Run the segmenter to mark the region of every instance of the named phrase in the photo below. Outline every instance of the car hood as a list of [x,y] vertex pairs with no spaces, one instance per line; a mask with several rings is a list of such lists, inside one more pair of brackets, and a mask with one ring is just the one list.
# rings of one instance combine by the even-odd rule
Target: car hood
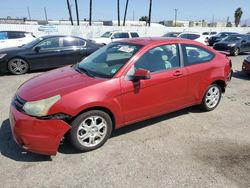
[[0,53],[16,53],[21,52],[27,50],[26,48],[22,47],[9,47],[11,48],[6,48],[0,49]]
[[82,89],[87,87],[104,81],[104,79],[100,79],[87,76],[86,74],[75,71],[73,67],[72,66],[68,66],[62,68],[53,70],[37,76],[29,80],[19,87],[18,92],[17,91],[18,96],[27,101],[34,101],[43,99],[57,95],[59,95],[63,96],[69,93],[73,92],[77,90]]

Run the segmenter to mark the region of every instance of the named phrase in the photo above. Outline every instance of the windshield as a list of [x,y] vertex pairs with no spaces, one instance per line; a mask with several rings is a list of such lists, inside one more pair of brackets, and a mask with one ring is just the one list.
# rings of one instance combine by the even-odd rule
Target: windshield
[[44,39],[41,37],[39,38],[38,38],[22,46],[25,48],[31,48],[38,43]]
[[106,38],[110,38],[112,34],[111,32],[106,32],[102,35],[101,36],[101,37]]
[[101,48],[80,62],[77,68],[81,71],[85,73],[90,73],[87,75],[91,75],[95,77],[108,78],[112,78],[120,69],[142,46],[138,45],[123,43],[113,43]]
[[226,37],[222,40],[225,41],[229,42],[232,41],[240,41],[244,38],[243,37],[242,35],[231,35]]

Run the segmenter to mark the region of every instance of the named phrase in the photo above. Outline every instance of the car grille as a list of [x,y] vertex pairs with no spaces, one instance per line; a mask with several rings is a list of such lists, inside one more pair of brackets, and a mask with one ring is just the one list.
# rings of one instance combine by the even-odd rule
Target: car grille
[[23,111],[23,107],[26,102],[26,101],[21,98],[17,95],[13,98],[12,104],[16,107],[16,109],[19,111]]

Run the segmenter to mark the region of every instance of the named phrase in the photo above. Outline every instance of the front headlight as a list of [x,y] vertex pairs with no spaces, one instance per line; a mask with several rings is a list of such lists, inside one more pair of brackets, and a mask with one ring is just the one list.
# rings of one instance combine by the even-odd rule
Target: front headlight
[[23,110],[28,114],[34,116],[40,117],[48,115],[48,112],[53,105],[59,100],[61,99],[61,96],[59,95],[57,95],[46,99],[38,100],[39,101],[26,102],[23,107]]
[[228,44],[229,47],[233,47],[237,44],[234,43],[232,44]]
[[0,59],[4,58],[7,54],[3,53],[4,54],[0,54]]

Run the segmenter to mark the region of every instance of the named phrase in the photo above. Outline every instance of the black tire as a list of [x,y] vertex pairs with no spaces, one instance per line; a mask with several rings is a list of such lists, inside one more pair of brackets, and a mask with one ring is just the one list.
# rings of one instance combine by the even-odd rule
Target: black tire
[[27,73],[29,69],[29,64],[24,59],[20,58],[14,58],[10,60],[9,59],[8,65],[8,69],[11,74],[15,75],[19,75]]
[[231,55],[236,56],[238,56],[240,52],[240,49],[237,47],[236,47],[231,51]]
[[[213,84],[209,86],[205,93],[203,97],[202,103],[200,105],[201,110],[205,111],[205,112],[214,110],[218,105],[220,102],[222,94],[222,90],[220,86],[216,84]],[[214,95],[211,97],[215,97],[212,99],[209,99],[209,96],[211,96],[211,91],[213,92],[214,90]],[[210,106],[209,103],[209,102],[212,102]],[[218,95],[215,94],[218,92]],[[214,99],[214,103],[213,104],[213,99]]]
[[[69,139],[69,140],[75,148],[81,151],[85,152],[89,151],[94,150],[102,146],[107,140],[110,136],[112,131],[113,125],[111,118],[106,112],[98,110],[91,110],[79,115],[72,123],[72,127],[68,135]],[[105,132],[105,135],[104,133],[101,141],[101,136],[99,140],[97,138],[97,142],[95,146],[95,142],[93,145],[85,146],[90,143],[90,137],[93,137],[98,138],[98,135],[94,136],[91,134],[97,134],[97,132],[99,133],[97,130],[93,131],[94,127],[91,128],[91,125],[88,125],[88,123],[92,124],[92,121],[91,123],[93,117],[97,117],[96,122],[101,120],[102,121],[107,125],[104,129],[103,127],[103,132]],[[80,136],[86,137],[85,139],[81,140]],[[88,128],[89,126],[89,130],[86,130],[86,126]],[[83,128],[82,124],[83,125],[85,126]],[[85,136],[82,135],[87,135]]]

